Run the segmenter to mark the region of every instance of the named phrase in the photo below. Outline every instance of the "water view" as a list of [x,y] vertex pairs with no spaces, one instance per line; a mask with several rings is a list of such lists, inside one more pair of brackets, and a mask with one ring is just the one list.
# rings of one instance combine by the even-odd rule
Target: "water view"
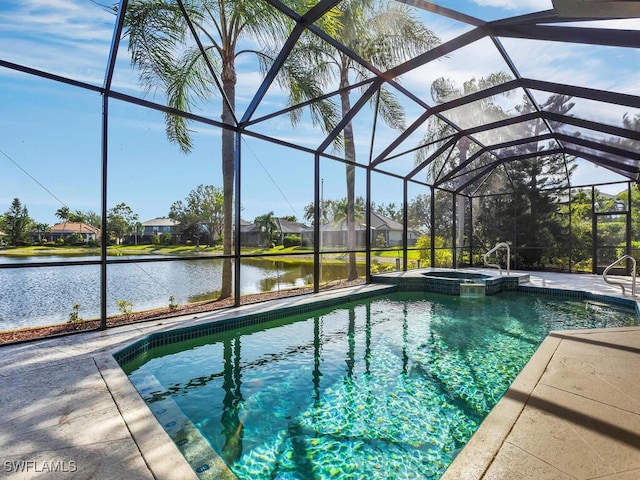
[[[75,304],[79,304],[79,315],[84,319],[98,318],[100,314],[100,265],[78,265],[78,266],[0,269],[0,331],[62,323],[67,322]],[[107,269],[107,315],[119,314],[118,300],[122,300],[133,303],[133,311],[140,311],[169,306],[171,296],[175,305],[215,298],[221,286],[222,260],[214,258],[206,260],[193,260],[109,265]],[[313,280],[313,264],[288,262],[260,259],[244,259],[241,268],[241,295],[287,289],[311,284]],[[345,269],[342,265],[323,266],[323,276],[325,280],[345,278]],[[70,261],[68,257],[51,256],[37,258],[38,262]],[[27,263],[34,260],[19,258],[4,258],[2,263]],[[84,261],[99,260],[99,257],[85,257],[77,258]],[[148,255],[139,258],[149,259]]]

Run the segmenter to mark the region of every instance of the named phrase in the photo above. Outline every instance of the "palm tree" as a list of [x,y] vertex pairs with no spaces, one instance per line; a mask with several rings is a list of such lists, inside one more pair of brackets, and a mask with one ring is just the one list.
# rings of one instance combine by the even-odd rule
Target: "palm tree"
[[[339,4],[340,14],[338,18],[340,24],[334,36],[339,41],[371,65],[383,71],[387,70],[438,45],[441,40],[415,17],[405,5],[385,0],[345,0]],[[351,85],[371,77],[373,72],[344,52],[316,42],[315,48],[307,48],[317,58],[322,58],[322,61],[313,67],[319,79],[339,79],[341,113],[344,118],[351,109],[350,91]],[[346,169],[347,215],[349,262],[348,281],[357,278],[356,262],[355,205],[355,171],[356,153],[353,126],[350,121],[344,128],[342,136]],[[380,116],[391,128],[404,129],[404,111],[390,91],[382,87],[378,94]]]
[[[236,60],[242,54],[254,54],[259,58],[263,73],[268,69],[274,56],[275,44],[282,45],[291,30],[292,23],[265,2],[250,0],[229,1],[223,0],[198,0],[190,2],[184,7],[192,23],[187,22],[178,3],[170,0],[131,0],[126,13],[126,30],[133,65],[139,69],[139,79],[148,91],[165,91],[169,106],[186,112],[217,94],[222,97],[222,122],[230,127],[222,129],[221,139],[224,207],[223,220],[223,252],[227,257],[223,264],[221,299],[230,296],[232,276],[230,258],[233,242],[233,202],[235,167],[235,128],[238,123],[235,114],[236,85],[237,81]],[[299,63],[288,59],[276,80],[291,96],[290,103],[295,104],[307,99],[319,96],[321,92],[316,88],[313,72],[299,68]],[[185,117],[167,114],[165,118],[168,139],[178,144],[184,153],[190,152],[193,145]],[[313,121],[329,129],[336,122],[326,100],[309,105]],[[245,39],[255,40],[263,50],[239,49],[238,45]],[[192,43],[191,26],[195,29],[202,42],[202,48]],[[298,9],[306,11],[306,2],[300,0]],[[291,113],[292,122],[299,119],[299,111]]]
[[[450,79],[442,77],[435,79],[431,86],[431,95],[436,104],[441,104],[509,81],[513,78],[505,72],[496,72],[485,77],[477,79],[473,78],[467,81],[460,87]],[[494,98],[490,96],[451,113],[447,116],[455,123],[474,126],[506,118],[508,115]],[[447,165],[450,170],[457,169],[463,172],[468,159],[481,147],[467,137],[461,137],[452,148],[453,154],[449,155],[442,155],[430,163],[427,180],[434,185]],[[427,133],[422,141],[423,145],[440,146],[439,139],[446,139],[457,133],[453,127],[436,116],[430,116]],[[457,248],[461,249],[464,243],[465,225],[465,202],[456,200],[456,215],[458,219],[455,236]],[[415,159],[416,166],[422,163],[433,153],[432,149],[426,148],[417,151]],[[433,201],[449,201],[437,193]],[[504,92],[503,96],[509,96],[510,92]],[[447,222],[440,222],[441,227]],[[458,179],[453,183],[461,183]]]
[[82,235],[83,224],[86,222],[86,215],[80,211],[78,210],[74,213],[69,213],[68,217],[70,222],[74,223],[78,223],[79,231],[80,235]]
[[[511,76],[504,72],[496,72],[485,77],[477,79],[473,78],[463,83],[461,87],[450,79],[441,77],[433,81],[431,88],[431,96],[436,104],[442,104],[470,94],[490,88],[512,80]],[[494,98],[490,96],[452,112],[448,116],[455,124],[478,125],[506,118],[508,115]],[[448,160],[452,163],[451,168],[464,163],[469,156],[480,147],[467,137],[461,137],[454,147],[457,154],[442,157],[433,162],[430,166],[428,178],[432,183],[437,181],[438,174],[442,171],[443,163]],[[452,136],[457,132],[450,124],[443,121],[438,116],[430,116],[427,133],[422,141],[423,145],[433,144],[434,141]],[[420,164],[432,153],[427,149],[421,149],[417,151],[415,160],[416,166]],[[506,91],[502,96],[509,96],[510,92]]]
[[64,236],[65,228],[66,228],[66,224],[70,217],[71,213],[68,207],[67,206],[63,206],[57,210],[55,214],[57,218],[58,218],[64,222],[62,231],[60,235],[61,240]]
[[42,234],[48,232],[52,231],[51,230],[50,226],[46,223],[36,223],[33,225],[32,232],[33,234],[37,234],[38,238],[38,242],[41,243],[42,241]]
[[274,232],[278,230],[278,224],[274,216],[274,212],[273,211],[259,216],[254,219],[254,224],[258,225],[259,231],[263,234],[265,241],[266,245],[268,248],[272,246]]
[[[346,220],[349,215],[348,201],[346,197],[338,200],[331,201],[330,206],[330,215],[334,225],[335,226]],[[366,203],[364,197],[360,196],[355,198],[354,207],[354,216],[357,221],[364,221],[365,218],[364,213],[366,209]]]

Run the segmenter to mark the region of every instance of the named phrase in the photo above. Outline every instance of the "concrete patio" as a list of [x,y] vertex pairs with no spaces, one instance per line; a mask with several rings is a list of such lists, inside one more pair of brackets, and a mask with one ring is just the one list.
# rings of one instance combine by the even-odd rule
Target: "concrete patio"
[[[199,316],[143,323],[94,332],[0,347],[0,454],[2,478],[15,479],[193,479],[197,477],[137,393],[110,354],[135,339],[157,330],[238,315],[238,309]],[[560,332],[550,335],[444,476],[445,480],[480,479],[585,479],[629,480],[640,478],[640,327],[615,329]],[[600,276],[542,273],[531,273],[530,286],[575,289],[620,296],[620,288],[605,284]],[[295,297],[270,303],[269,308],[312,301],[320,297],[345,293],[333,291],[310,297]],[[241,307],[242,313],[263,309],[265,305]],[[378,288],[364,285],[355,289]]]

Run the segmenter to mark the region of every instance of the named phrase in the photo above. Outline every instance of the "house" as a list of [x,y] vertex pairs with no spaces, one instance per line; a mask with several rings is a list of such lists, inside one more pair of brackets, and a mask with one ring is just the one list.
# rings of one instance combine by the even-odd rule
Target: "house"
[[[371,212],[370,240],[373,247],[384,247],[401,246],[403,242],[403,225],[395,220],[375,212]],[[329,222],[323,225],[320,232],[321,240],[321,245],[323,248],[332,247],[347,247],[347,220],[344,218],[337,223]],[[366,225],[364,219],[356,219],[356,245],[359,247],[364,247],[366,240]],[[420,235],[418,231],[409,229],[407,233],[407,242],[409,246],[414,246]]]
[[97,241],[100,239],[100,229],[88,224],[81,222],[62,222],[52,226],[49,231],[37,232],[33,232],[33,235],[37,235],[41,238],[51,241],[57,241],[61,239],[65,239],[74,234],[80,234],[82,237],[84,242]]
[[141,241],[151,243],[154,237],[160,236],[164,234],[171,234],[171,243],[177,243],[179,233],[178,230],[179,223],[171,218],[163,217],[158,217],[141,223],[143,228]]
[[[265,242],[264,233],[260,231],[260,227],[254,223],[248,223],[241,220],[241,245],[244,247],[253,247],[264,246]],[[309,230],[308,226],[301,223],[290,221],[283,218],[275,217],[274,220],[277,227],[275,230],[280,236],[280,244],[284,244],[284,237],[291,234],[300,235],[304,245],[305,233]]]

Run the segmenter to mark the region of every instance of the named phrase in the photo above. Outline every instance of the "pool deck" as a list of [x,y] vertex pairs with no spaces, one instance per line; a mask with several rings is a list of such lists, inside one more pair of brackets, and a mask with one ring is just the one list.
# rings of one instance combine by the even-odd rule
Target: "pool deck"
[[[91,332],[0,347],[0,478],[15,479],[43,478],[112,480],[121,479],[193,479],[197,477],[137,393],[110,354],[142,336],[163,329],[226,318],[266,308],[263,303],[226,311],[118,327],[104,332]],[[615,329],[555,332],[548,336],[509,390],[444,475],[443,480],[547,479],[551,480],[590,479],[623,480],[640,479],[640,327]],[[604,283],[601,276],[529,272],[529,286],[582,290],[621,297],[621,289]],[[268,304],[269,309],[345,294],[344,290],[279,300]],[[362,290],[379,287],[361,286],[350,289]]]

